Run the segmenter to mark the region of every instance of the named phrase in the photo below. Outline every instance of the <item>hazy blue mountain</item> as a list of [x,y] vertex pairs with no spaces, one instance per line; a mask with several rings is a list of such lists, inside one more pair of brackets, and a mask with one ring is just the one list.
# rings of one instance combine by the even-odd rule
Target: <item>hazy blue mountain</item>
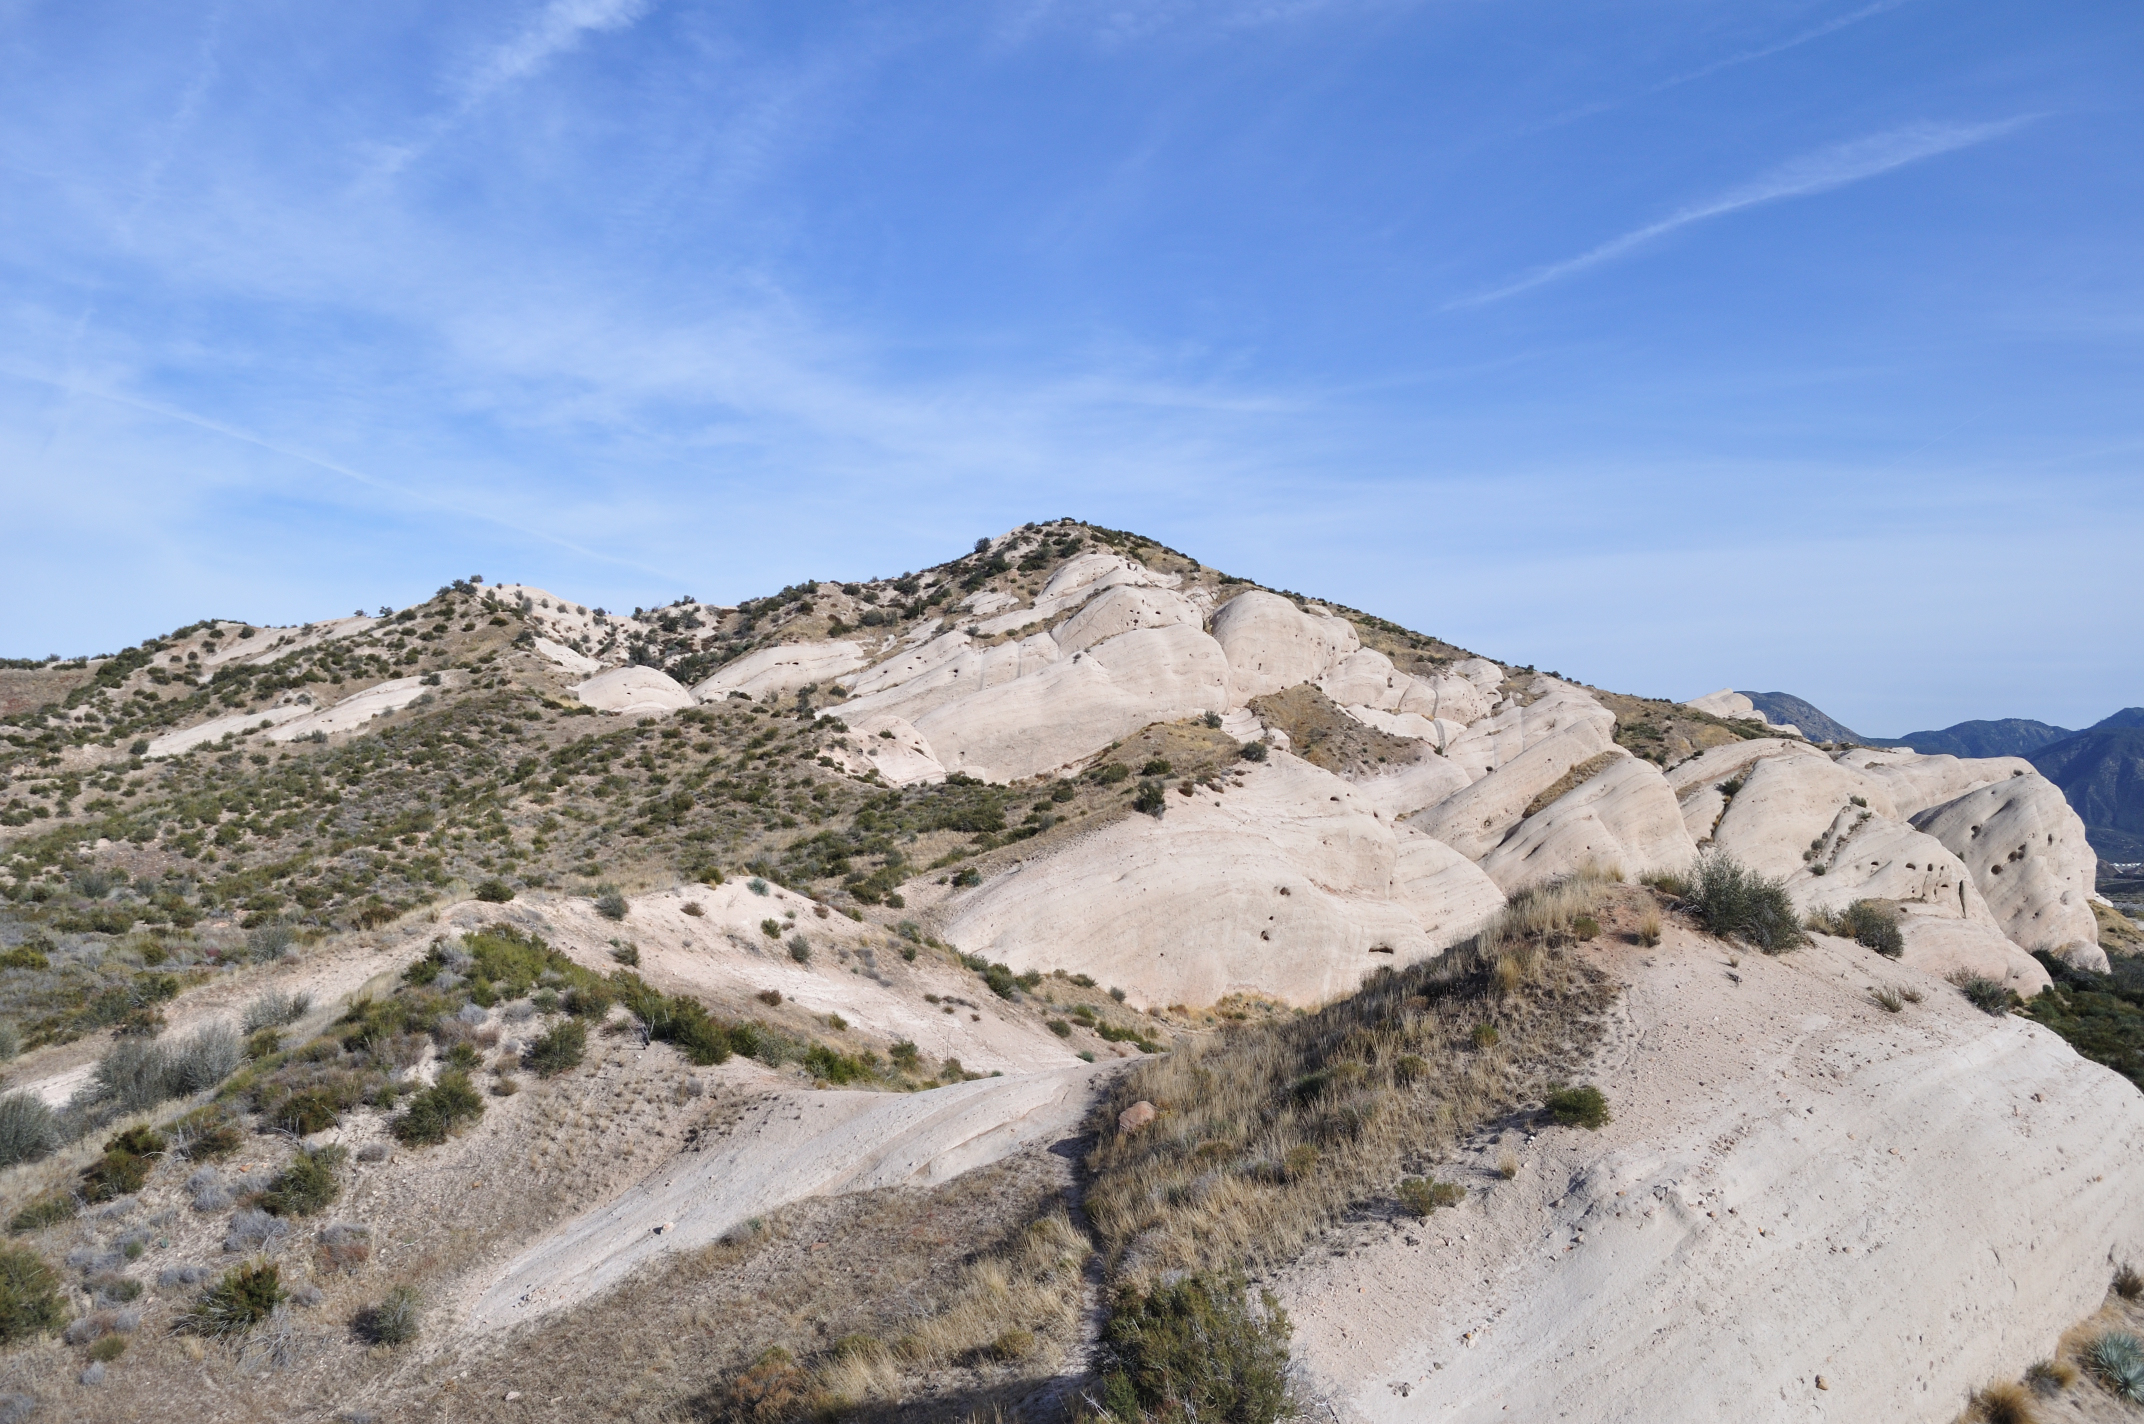
[[1853,742],[1866,744],[1866,740],[1807,701],[1797,696],[1781,692],[1755,692],[1739,690],[1772,722],[1792,724],[1813,742]]
[[1911,732],[1898,739],[1869,739],[1869,744],[1881,746],[1908,746],[1924,754],[1947,754],[1971,758],[2027,755],[2077,734],[2071,730],[2029,719],[2011,719],[1965,721],[1944,729]]
[[2086,730],[2034,751],[2028,757],[2039,771],[2062,789],[2067,800],[2085,822],[2088,840],[2103,859],[2125,862],[2144,860],[2144,708],[2129,708]]

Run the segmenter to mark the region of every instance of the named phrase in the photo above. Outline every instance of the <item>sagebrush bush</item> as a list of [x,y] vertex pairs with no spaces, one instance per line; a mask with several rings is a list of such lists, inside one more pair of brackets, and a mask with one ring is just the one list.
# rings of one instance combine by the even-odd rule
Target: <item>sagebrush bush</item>
[[615,921],[622,921],[628,914],[629,906],[622,894],[613,886],[606,884],[599,887],[592,906],[600,916]]
[[168,1099],[169,1057],[161,1045],[123,1037],[101,1058],[92,1074],[92,1090],[96,1098],[123,1113],[143,1112]]
[[512,885],[500,878],[489,878],[478,883],[473,889],[473,895],[477,900],[487,903],[507,903],[515,898],[515,891]]
[[259,963],[283,957],[295,941],[295,933],[288,925],[272,924],[252,929],[247,936],[247,946],[250,957]]
[[203,1027],[183,1043],[167,1051],[164,1088],[168,1096],[180,1097],[214,1088],[233,1073],[245,1058],[245,1052],[237,1033],[226,1024],[218,1023]]
[[1687,881],[1687,904],[1706,930],[1719,938],[1739,938],[1768,954],[1778,954],[1806,942],[1784,884],[1755,873],[1724,852],[1712,850],[1700,856]]
[[60,1131],[58,1122],[50,1107],[34,1093],[17,1092],[0,1097],[0,1168],[38,1160],[48,1155],[60,1144]]
[[416,1338],[421,1328],[423,1308],[422,1297],[414,1287],[403,1285],[390,1290],[381,1303],[367,1312],[361,1323],[364,1334],[375,1343],[392,1346],[405,1343]]
[[242,1032],[249,1036],[265,1029],[281,1028],[302,1018],[312,1008],[310,995],[269,991],[252,1001],[242,1015]]
[[1117,1420],[1167,1419],[1227,1421],[1231,1424],[1271,1424],[1293,1411],[1287,1375],[1290,1322],[1273,1293],[1264,1290],[1254,1305],[1241,1274],[1200,1273],[1144,1291],[1120,1293],[1105,1329],[1106,1362],[1101,1375],[1101,1403]]
[[2059,1394],[2075,1383],[2079,1373],[2074,1366],[2058,1358],[2038,1360],[2026,1370],[2024,1381],[2039,1394],[2050,1396]]
[[586,1025],[578,1019],[567,1019],[552,1027],[529,1044],[523,1055],[523,1065],[540,1076],[548,1078],[576,1067],[583,1061],[587,1038]]
[[65,1323],[66,1315],[59,1277],[37,1252],[25,1246],[0,1246],[0,1344],[9,1344],[55,1331]]

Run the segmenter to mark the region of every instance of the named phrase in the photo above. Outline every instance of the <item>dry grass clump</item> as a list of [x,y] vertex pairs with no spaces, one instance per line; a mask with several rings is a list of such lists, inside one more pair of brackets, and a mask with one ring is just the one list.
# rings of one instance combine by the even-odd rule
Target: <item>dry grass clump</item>
[[1996,1382],[1973,1394],[1969,1407],[1969,1417],[1987,1424],[2036,1424],[2038,1417],[2032,1406],[2032,1398],[2026,1387],[2014,1382]]
[[[1602,871],[1523,891],[1480,935],[1435,961],[1374,972],[1355,995],[1299,1018],[1233,1026],[1215,1038],[1140,1064],[1118,1080],[1099,1118],[1110,1126],[1089,1162],[1096,1175],[1086,1205],[1119,1284],[1140,1285],[1167,1271],[1211,1269],[1286,1259],[1366,1195],[1389,1195],[1408,1161],[1443,1151],[1480,1123],[1536,1097],[1571,1068],[1595,1037],[1612,985],[1571,953],[1575,922],[1597,912],[1608,880]],[[1158,1120],[1132,1134],[1115,1132],[1116,1115],[1143,1098],[1162,1110]]]

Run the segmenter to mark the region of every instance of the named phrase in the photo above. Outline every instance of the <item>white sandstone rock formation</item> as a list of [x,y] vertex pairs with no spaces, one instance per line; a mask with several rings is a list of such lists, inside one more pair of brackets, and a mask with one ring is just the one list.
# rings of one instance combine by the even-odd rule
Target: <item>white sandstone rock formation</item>
[[1126,990],[1137,1004],[1203,1004],[1237,992],[1268,994],[1296,1004],[1312,1004],[1353,989],[1371,969],[1430,957],[1475,930],[1504,900],[1488,877],[1440,842],[1387,820],[1341,779],[1284,753],[1274,753],[1265,764],[1246,768],[1241,789],[1170,796],[1163,819],[1135,815],[1102,828],[946,902],[946,937],[962,949],[1023,969],[1081,971]]
[[1204,621],[1201,612],[1188,598],[1169,590],[1126,585],[1113,587],[1098,595],[1052,631],[1061,654],[1070,655],[1122,634],[1144,628],[1179,626],[1201,629]]
[[2022,999],[2031,999],[2052,982],[2046,970],[2026,952],[2005,938],[1993,924],[1930,913],[1920,905],[1905,905],[1900,922],[1904,948],[1901,962],[1934,978],[1946,980],[1961,973],[1991,978],[2006,985]]
[[1790,724],[1773,722],[1768,715],[1759,710],[1747,696],[1731,689],[1722,689],[1703,697],[1686,702],[1685,706],[1723,719],[1755,721],[1797,736],[1801,735],[1799,729]]
[[[1499,844],[1522,819],[1529,804],[1573,768],[1612,749],[1612,719],[1588,716],[1564,719],[1541,737],[1477,780],[1410,821],[1477,862]],[[1504,745],[1517,747],[1522,731],[1514,724]]]
[[1226,656],[1236,703],[1322,678],[1358,649],[1359,640],[1352,624],[1341,618],[1304,612],[1286,598],[1258,590],[1237,595],[1214,612],[1211,632]]
[[543,637],[535,637],[532,642],[537,651],[551,661],[568,670],[586,677],[602,671],[603,664],[596,659],[588,657],[564,645]]
[[692,689],[692,695],[702,702],[718,701],[735,691],[756,698],[785,695],[812,684],[828,682],[865,664],[866,656],[859,644],[848,640],[817,643],[789,644],[759,650],[731,661]]
[[1529,749],[1580,724],[1589,724],[1598,732],[1603,748],[1612,737],[1615,716],[1582,688],[1539,675],[1527,687],[1533,701],[1522,705],[1515,699],[1493,714],[1474,721],[1442,751],[1472,779],[1477,780],[1517,759]]
[[665,714],[695,705],[693,695],[667,674],[658,669],[637,665],[618,668],[597,675],[572,689],[583,704],[601,711],[625,715]]
[[[1216,641],[1194,627],[1170,626],[1123,634],[1046,666],[1037,672],[942,703],[912,719],[944,768],[1001,783],[1063,768],[1150,724],[1227,710],[1230,669]],[[874,704],[894,693],[860,700]]]
[[1480,859],[1481,867],[1508,895],[1527,885],[1572,872],[1586,865],[1620,868],[1628,879],[1654,872],[1680,872],[1688,868],[1698,852],[1686,830],[1675,796],[1657,767],[1614,748],[1615,755],[1599,771],[1518,824],[1508,836]]
[[1869,781],[1885,788],[1897,816],[1908,820],[1927,808],[1951,801],[1978,787],[2014,776],[2038,774],[2030,762],[2014,757],[1964,759],[1945,754],[1925,755],[1893,749],[1854,748],[1838,757],[1839,765],[1863,773]]
[[886,714],[874,714],[850,723],[851,735],[835,746],[836,759],[845,761],[844,769],[856,775],[872,769],[889,785],[902,786],[943,781],[946,769],[938,762],[926,738],[914,726],[903,719]]
[[2097,928],[2090,901],[2097,857],[2085,839],[2084,825],[2058,788],[2037,773],[2004,777],[1947,803],[1924,810],[1913,818],[1914,827],[1936,838],[1968,867],[2004,935],[2019,946],[2065,954],[2079,967],[2107,973],[2106,953],[2097,946]]
[[[1436,1172],[1469,1190],[1461,1205],[1339,1253],[1310,1252],[1278,1284],[1315,1416],[1355,1424],[1652,1424],[1661,1420],[1948,1422],[1972,1390],[2052,1353],[2058,1333],[2101,1303],[2112,1262],[2144,1258],[2144,1196],[2135,1186],[2144,1150],[2144,1096],[2039,1025],[1975,1011],[1949,984],[1830,938],[1778,959],[1749,954],[1730,976],[1717,943],[1673,927],[1656,950],[1606,945],[1590,958],[1628,985],[1585,1078],[1602,1089],[1615,1115],[1600,1131],[1509,1132],[1458,1152]],[[1917,988],[1923,1000],[1892,1016],[1869,1001],[1870,984]],[[1515,1153],[1518,1173],[1507,1182],[1493,1170],[1500,1151]]]

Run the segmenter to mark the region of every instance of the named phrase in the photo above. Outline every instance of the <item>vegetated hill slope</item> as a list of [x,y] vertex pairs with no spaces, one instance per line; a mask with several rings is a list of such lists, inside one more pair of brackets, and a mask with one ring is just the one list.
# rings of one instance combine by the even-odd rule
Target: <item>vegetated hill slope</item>
[[2129,862],[2144,860],[2144,726],[2103,725],[2044,747],[2029,756],[2036,768],[2059,786],[2086,823],[2088,837],[2101,856],[2110,861]]
[[[1786,914],[1861,928],[1931,985],[1964,973],[1994,1008],[2065,975],[2104,972],[2083,823],[2028,763],[1816,745],[1773,728],[1503,664],[1366,614],[1253,584],[1131,534],[1061,521],[1023,526],[929,570],[849,583],[810,582],[729,609],[688,600],[626,618],[526,586],[457,581],[412,610],[290,629],[199,623],[114,657],[37,670],[57,700],[0,718],[0,1014],[27,1047],[14,1079],[64,1106],[43,1156],[1,1183],[33,1249],[72,1268],[84,1309],[118,1309],[130,1281],[165,1280],[100,1394],[68,1395],[88,1348],[13,1357],[40,1398],[115,1419],[169,1396],[174,1370],[215,1370],[233,1419],[300,1397],[393,1412],[432,1398],[452,1340],[471,1418],[523,1394],[727,1418],[772,1391],[803,1409],[919,1419],[1054,1397],[1090,1361],[1078,1227],[975,1217],[986,1257],[908,1247],[944,1172],[1030,1162],[1016,1211],[1045,1216],[1070,1147],[1041,1162],[1030,1139],[1067,1121],[1066,1081],[1187,1044],[1243,1047],[1259,1065],[1255,1122],[1197,1115],[1202,1078],[1148,1061],[1125,1081],[1156,1084],[1174,1208],[1237,1199],[1308,1241],[1368,1200],[1387,1211],[1488,1115],[1531,1110],[1552,1074],[1585,1073],[1611,979],[1603,933],[1646,935],[1647,891],[1602,921],[1552,887],[1681,874],[1710,849],[1776,880]],[[169,1331],[196,1302],[224,1239],[263,1251],[314,1304],[199,1353]],[[899,1281],[826,1277],[751,1223],[822,1230],[818,1192],[903,1238]],[[336,1182],[379,1254],[343,1269],[342,1236],[243,1215],[293,1171]],[[1130,1140],[1093,1158],[1118,1213],[1098,1227],[1108,1281],[1144,1284],[1141,1170]],[[2076,1313],[2078,1259],[2108,1249],[2115,1217],[2045,1240],[2014,1304],[2025,1315]],[[1838,1052],[1890,1056],[1909,1080],[1971,1078],[1972,1034],[1871,1035],[1841,1019]],[[1907,1293],[1889,1324],[1991,1364],[2014,1342],[1950,1300]],[[1701,1154],[1713,1086],[1673,1065],[1655,1078],[1661,1153]],[[1937,1217],[1979,1220],[1946,1162],[1902,1155],[1883,1189]],[[2130,1088],[2031,1032],[2085,1116],[2120,1122]],[[434,1303],[421,1343],[375,1355],[376,1306],[400,1283]],[[812,1328],[843,1289],[913,1323],[841,1346]],[[1971,1201],[2040,1191],[2046,1173],[2001,1148]],[[1780,1257],[1773,1303],[1821,1298],[1825,1255]],[[685,1155],[744,1165],[757,1135],[783,1155],[702,1194]],[[109,1217],[64,1210],[113,1173],[137,1183]],[[151,1216],[186,1228],[132,1266],[123,1241]],[[946,1095],[886,1111],[827,1090]],[[527,1386],[539,1360],[572,1357],[570,1387]],[[140,1117],[168,1133],[155,1153],[110,1134]],[[208,1028],[246,1005],[246,1052]],[[1913,1374],[1903,1360],[1866,1398],[1894,1400]],[[555,1319],[540,1307],[551,1262],[563,1270]],[[269,985],[320,1003],[254,1007]],[[1841,963],[1894,972],[1858,946]]]

